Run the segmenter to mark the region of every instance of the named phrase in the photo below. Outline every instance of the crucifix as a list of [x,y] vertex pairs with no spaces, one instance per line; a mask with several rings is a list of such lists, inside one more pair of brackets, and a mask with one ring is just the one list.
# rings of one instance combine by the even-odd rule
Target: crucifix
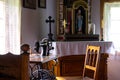
[[53,35],[51,32],[51,23],[54,23],[55,22],[53,18],[53,20],[51,19],[52,17],[50,15],[46,21],[46,23],[49,23],[49,32],[48,37],[50,41],[53,41],[52,37]]

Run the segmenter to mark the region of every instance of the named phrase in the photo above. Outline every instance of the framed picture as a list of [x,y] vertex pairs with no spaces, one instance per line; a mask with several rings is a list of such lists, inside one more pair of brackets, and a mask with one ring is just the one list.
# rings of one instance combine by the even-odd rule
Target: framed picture
[[23,7],[25,8],[36,9],[36,0],[23,0]]
[[38,7],[41,8],[46,8],[46,0],[38,0]]

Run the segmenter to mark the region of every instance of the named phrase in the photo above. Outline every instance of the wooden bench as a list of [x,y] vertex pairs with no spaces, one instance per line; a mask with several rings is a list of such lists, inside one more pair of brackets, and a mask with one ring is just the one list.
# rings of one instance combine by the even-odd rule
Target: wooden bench
[[19,55],[15,55],[11,53],[3,54],[5,55],[0,55],[0,80],[29,80],[29,53],[26,52],[29,50],[29,45],[25,44],[22,46],[21,47],[22,51],[23,49],[23,53]]

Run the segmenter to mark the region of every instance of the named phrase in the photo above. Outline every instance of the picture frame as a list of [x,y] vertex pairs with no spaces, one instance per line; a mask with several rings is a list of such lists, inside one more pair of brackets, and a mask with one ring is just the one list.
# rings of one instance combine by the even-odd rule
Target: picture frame
[[23,7],[26,8],[32,9],[36,9],[36,0],[23,0]]
[[41,8],[46,8],[46,0],[38,0],[38,7]]

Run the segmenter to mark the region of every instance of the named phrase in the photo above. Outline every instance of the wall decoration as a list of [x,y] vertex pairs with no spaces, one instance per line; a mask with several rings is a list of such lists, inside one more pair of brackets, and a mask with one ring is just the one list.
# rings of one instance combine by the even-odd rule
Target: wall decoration
[[32,9],[36,9],[36,0],[23,0],[23,7],[26,8]]
[[46,8],[46,0],[38,0],[38,7],[41,8]]

